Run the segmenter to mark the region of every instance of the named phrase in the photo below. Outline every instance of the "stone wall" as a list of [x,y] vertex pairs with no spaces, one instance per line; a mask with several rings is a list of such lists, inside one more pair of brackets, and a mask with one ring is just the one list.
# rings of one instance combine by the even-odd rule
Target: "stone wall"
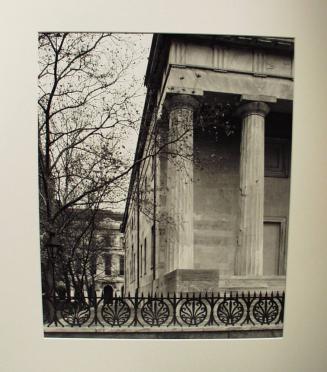
[[239,180],[239,136],[231,137],[223,136],[216,141],[209,133],[198,133],[195,137],[195,149],[198,160],[195,165],[194,182],[194,269],[218,269],[222,275],[233,274],[233,268],[238,228],[237,221],[237,217],[239,213],[238,198]]
[[[216,141],[210,133],[198,131],[195,135],[195,149],[197,156],[194,173],[194,269],[218,269],[221,276],[227,277],[234,275],[235,252],[237,244],[239,223],[238,217],[240,212],[239,195],[240,137],[237,133],[229,137],[222,135]],[[289,209],[290,175],[289,169],[285,175],[265,176],[264,207],[264,218],[274,217],[283,219],[287,222]],[[273,134],[276,144],[280,140],[284,151],[282,161],[286,162],[285,166],[289,168],[290,151],[290,142],[289,138],[291,123],[291,118],[284,117],[283,128],[278,121],[279,117],[272,115],[267,124],[266,137],[270,139]],[[285,243],[285,249],[287,249],[287,232],[286,230]],[[270,164],[269,157],[265,163]],[[265,156],[276,156],[269,153]],[[273,164],[275,159],[270,160]]]
[[[192,200],[187,200],[182,178],[165,159],[159,159],[156,167],[158,187],[157,211],[173,219],[170,225],[162,219],[156,225],[156,250],[155,273],[150,265],[151,255],[153,217],[138,210],[135,194],[137,180],[134,179],[134,192],[129,207],[125,236],[126,240],[127,266],[126,281],[128,290],[132,292],[138,289],[145,292],[170,288],[186,288],[186,283],[191,288],[207,288],[209,283],[200,280],[193,282],[191,276],[206,270],[219,272],[220,278],[232,278],[235,273],[235,256],[242,242],[240,238],[240,217],[241,213],[240,192],[240,135],[242,123],[240,118],[236,133],[230,137],[221,133],[216,140],[211,123],[205,123],[207,129],[203,130],[194,124],[194,147],[195,155],[194,168],[189,172],[193,178],[193,184],[187,195],[194,193]],[[167,79],[162,79],[162,75],[156,77],[162,83],[156,93],[159,115],[163,113],[160,120],[166,120],[165,127],[189,123],[189,119],[183,119],[182,111],[186,109],[186,105],[169,109],[164,106],[179,95],[204,103],[209,102],[212,94],[219,100],[222,94],[235,101],[255,96],[258,101],[268,100],[270,110],[265,123],[266,137],[291,139],[291,119],[293,92],[293,59],[292,50],[265,49],[251,45],[241,46],[191,40],[186,41],[176,37],[171,44],[168,57],[169,66],[165,72]],[[289,173],[285,173],[279,155],[275,159],[268,154],[266,159],[272,168],[264,180],[264,217],[274,224],[279,218],[285,225],[283,235],[286,244],[290,181]],[[153,174],[149,159],[140,166],[139,185],[141,192],[148,187],[147,196],[153,201]],[[193,215],[193,231],[186,235],[178,221],[187,220]],[[248,218],[248,222],[255,219],[260,229],[260,248],[262,252],[262,207],[257,218]],[[180,275],[182,269],[192,269],[187,280]],[[143,156],[147,151],[152,137],[148,134],[145,143]],[[153,113],[147,112],[152,118],[148,124],[150,133],[155,121]],[[286,156],[290,158],[290,145],[283,146]],[[164,115],[167,108],[168,120]],[[264,177],[261,173],[260,186]],[[175,225],[176,232],[171,228]]]

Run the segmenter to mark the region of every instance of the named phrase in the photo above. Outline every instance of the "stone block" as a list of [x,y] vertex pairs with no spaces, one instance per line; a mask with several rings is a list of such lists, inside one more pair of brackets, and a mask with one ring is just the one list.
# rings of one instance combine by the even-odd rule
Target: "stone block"
[[230,277],[221,277],[219,281],[219,291],[235,291],[252,292],[254,291],[258,293],[261,291],[261,293],[276,291],[280,292],[285,291],[286,280],[286,276],[260,276],[262,277],[254,276],[250,277],[242,276],[234,276]]
[[219,279],[219,270],[215,270],[207,269],[209,270],[195,269],[178,269],[169,273],[164,276],[163,285],[165,292],[173,293],[174,292],[189,292],[200,293],[216,291],[218,287]]

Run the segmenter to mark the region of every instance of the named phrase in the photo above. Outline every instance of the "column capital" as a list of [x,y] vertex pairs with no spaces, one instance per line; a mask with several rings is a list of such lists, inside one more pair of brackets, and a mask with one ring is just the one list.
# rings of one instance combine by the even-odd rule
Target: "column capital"
[[200,106],[199,101],[194,97],[190,95],[184,94],[175,94],[166,98],[164,105],[166,109],[170,112],[176,109],[186,109],[194,111]]
[[269,113],[270,109],[270,108],[265,102],[255,101],[253,102],[249,102],[245,103],[238,107],[236,114],[244,118],[245,117],[251,115],[259,115],[264,117]]

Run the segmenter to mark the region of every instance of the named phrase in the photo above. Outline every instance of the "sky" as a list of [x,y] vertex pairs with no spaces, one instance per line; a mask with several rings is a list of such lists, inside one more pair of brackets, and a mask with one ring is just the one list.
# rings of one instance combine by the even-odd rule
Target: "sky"
[[[135,153],[139,130],[146,94],[146,89],[144,81],[153,34],[127,33],[111,33],[112,37],[103,39],[99,44],[89,65],[92,66],[91,61],[99,77],[112,75],[117,80],[99,96],[95,94],[92,102],[85,111],[69,110],[67,117],[57,116],[53,120],[53,127],[60,132],[62,124],[66,126],[67,120],[72,129],[79,125],[90,125],[94,122],[101,122],[104,108],[112,107],[113,116],[112,120],[121,120],[121,124],[117,126],[119,142],[115,147],[121,159],[132,165]],[[56,102],[52,105],[57,109],[75,104],[86,91],[84,86],[93,87],[97,82],[92,81],[92,74],[89,82],[85,77],[87,69],[81,69],[83,76],[79,74],[71,75],[57,86]],[[42,75],[39,81],[40,97],[43,97],[45,92],[50,92],[53,84],[53,72],[52,65],[48,63],[53,57],[53,50],[41,41],[41,45],[46,45],[39,48],[39,65]],[[69,58],[81,48],[85,47],[89,41],[96,34],[82,33],[72,33],[67,36],[66,42],[70,47],[62,60],[62,64],[58,63],[58,70],[65,68],[65,57]],[[58,136],[59,140],[52,148],[53,155],[61,157],[61,150],[67,146],[65,139]],[[127,112],[119,104],[124,101],[125,94],[132,96]],[[118,209],[123,212],[125,206],[123,202],[119,205],[105,205],[106,209]],[[124,125],[124,115],[126,115],[125,124],[128,119],[137,120],[137,124]],[[99,137],[93,136],[90,140],[89,145],[96,144]],[[127,179],[123,188],[127,194],[129,179]],[[60,38],[60,34],[53,42],[57,42]],[[120,108],[116,112],[116,103]],[[122,74],[114,75],[121,70]],[[46,71],[43,66],[48,66]],[[78,44],[74,43],[78,39]],[[114,113],[118,112],[116,117]]]
[[[135,66],[131,72],[135,74],[136,78],[140,79],[144,82],[145,75],[149,56],[152,38],[153,34],[128,34],[131,39],[136,41],[140,49],[144,49],[146,52],[143,59],[140,60]],[[138,135],[135,131],[131,131],[130,135],[126,139],[126,148],[132,153],[133,157],[136,149]],[[142,95],[140,95],[136,101],[139,107],[139,110],[142,114],[145,100],[146,89],[144,85]]]
[[[153,34],[128,34],[132,41],[133,39],[138,44],[140,49],[145,49],[144,58],[140,59],[138,64],[136,64],[131,72],[136,78],[142,80],[143,84],[142,93],[136,100],[138,107],[139,112],[142,114],[144,106],[146,94],[146,88],[144,85],[144,80],[146,72],[148,60],[152,39]],[[123,144],[126,149],[127,155],[131,163],[133,162],[136,149],[137,142],[138,136],[138,130],[136,133],[133,129],[129,131],[129,135],[127,135]],[[123,213],[125,209],[125,201],[116,205],[105,205],[104,207]],[[127,198],[128,185],[127,183],[126,188],[126,196]]]

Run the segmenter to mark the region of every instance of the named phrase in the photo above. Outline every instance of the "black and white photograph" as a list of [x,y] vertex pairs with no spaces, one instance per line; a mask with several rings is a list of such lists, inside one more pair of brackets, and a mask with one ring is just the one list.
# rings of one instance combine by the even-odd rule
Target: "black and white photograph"
[[201,338],[230,338],[279,337],[283,335],[286,280],[291,168],[292,122],[294,71],[294,38],[239,35],[52,32],[40,32],[38,36],[39,75],[38,124],[40,235],[42,291],[44,333],[46,337]]
[[0,76],[0,167],[1,171],[0,196],[0,281],[1,315],[0,370],[6,372],[85,372],[96,371],[137,372],[325,372],[327,366],[326,297],[326,226],[327,51],[325,47],[327,4],[322,0],[201,0],[137,0],[84,0],[28,1],[13,0],[2,4]]

